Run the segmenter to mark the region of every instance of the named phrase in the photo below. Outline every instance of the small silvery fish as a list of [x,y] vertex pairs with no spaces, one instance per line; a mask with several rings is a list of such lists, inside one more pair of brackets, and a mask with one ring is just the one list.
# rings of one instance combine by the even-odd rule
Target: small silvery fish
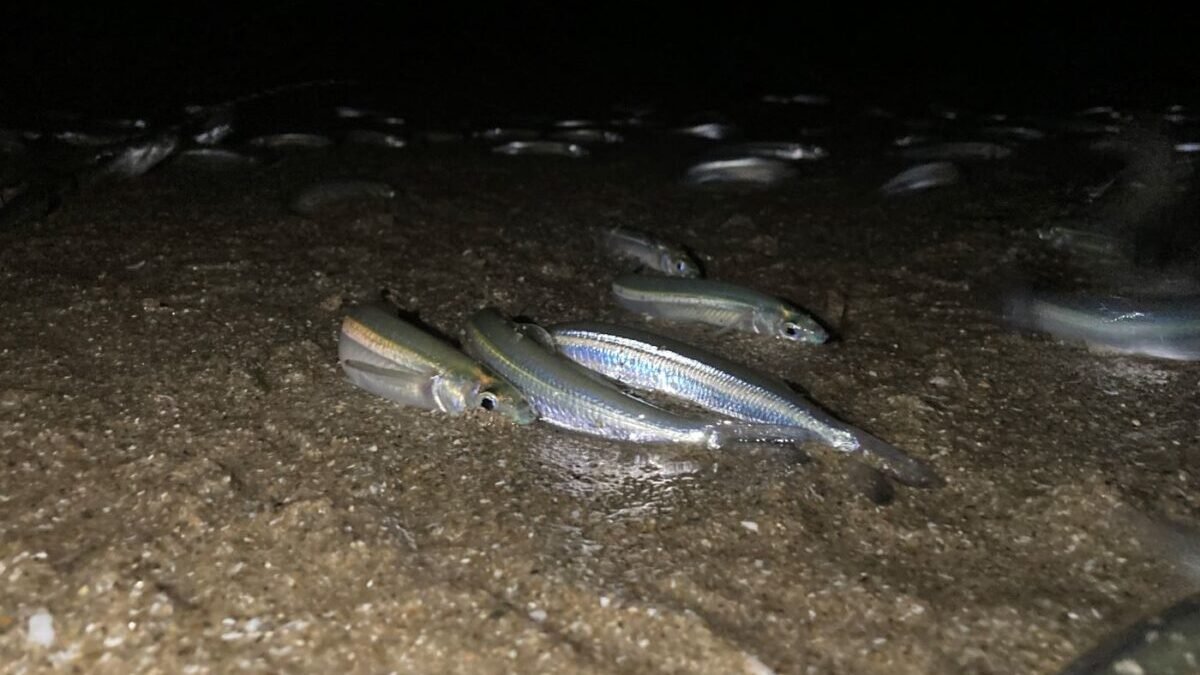
[[838,420],[802,397],[783,381],[688,344],[649,332],[602,323],[570,323],[551,327],[549,331],[559,352],[583,366],[633,388],[671,395],[691,402],[717,413],[749,422],[800,427],[812,431],[820,440],[842,452],[861,452],[882,463],[885,469],[907,485],[930,485],[938,481],[929,467],[876,437]]
[[811,440],[812,432],[802,428],[754,424],[696,417],[673,413],[626,394],[610,381],[556,353],[552,338],[539,327],[531,324],[516,325],[493,309],[484,309],[471,316],[465,330],[464,345],[468,353],[518,389],[542,420],[560,428],[612,439],[643,443],[672,443],[702,446],[715,449],[739,442],[786,441],[790,442]]
[[589,128],[570,128],[552,133],[551,139],[573,143],[586,143],[615,144],[624,142],[624,138],[621,134],[608,130]]
[[735,284],[710,280],[677,278],[630,274],[617,278],[611,285],[618,304],[627,309],[653,318],[685,322],[694,322],[717,326],[723,329],[759,334],[810,344],[821,344],[828,340],[828,333],[809,315],[778,298]]
[[494,127],[476,132],[472,135],[476,138],[487,141],[529,141],[541,138],[542,134],[539,130],[520,128],[514,128]]
[[379,306],[368,305],[354,309],[343,321],[339,341],[339,359],[346,375],[353,384],[374,394],[407,406],[459,415],[477,408],[483,408],[503,415],[518,424],[532,423],[537,417],[524,399],[507,383],[494,377],[480,365],[452,346]]
[[1108,295],[1058,294],[1047,292],[1013,292],[1006,299],[1005,317],[1019,328],[1049,333],[1062,339],[1079,340],[1100,351],[1140,355],[1173,360],[1193,361],[1200,360],[1200,296],[1183,296],[1163,298],[1139,298]]
[[259,136],[251,139],[247,142],[252,146],[274,149],[320,149],[329,147],[334,144],[328,137],[316,134],[304,133],[282,133],[278,134]]
[[178,136],[172,132],[168,132],[128,144],[109,159],[104,167],[104,171],[110,174],[131,178],[143,175],[173,154],[178,146]]
[[684,183],[697,186],[714,184],[731,185],[772,186],[791,177],[796,174],[788,163],[779,160],[753,156],[704,161],[689,168],[684,177]]
[[327,205],[336,202],[371,200],[389,200],[395,197],[395,190],[391,185],[378,181],[349,179],[318,182],[308,186],[295,195],[290,204],[293,211],[303,215],[311,215]]
[[990,137],[1011,139],[1021,141],[1036,141],[1045,139],[1045,133],[1035,128],[1020,126],[1004,125],[1006,126],[993,126],[981,128],[981,133]]
[[906,159],[919,161],[942,160],[993,160],[1007,158],[1012,155],[1012,149],[1005,146],[993,143],[977,141],[973,142],[953,142],[909,147],[897,153]]
[[506,144],[493,148],[493,152],[510,156],[521,155],[550,155],[574,158],[581,158],[589,156],[590,152],[585,148],[576,144],[557,141],[513,141]]
[[256,157],[221,148],[193,148],[178,154],[173,161],[173,166],[185,166],[217,171],[245,168],[258,165],[260,160]]
[[407,143],[404,139],[396,135],[374,130],[358,129],[349,131],[345,135],[345,141],[352,144],[373,146],[382,148],[395,149],[400,149],[406,147]]
[[759,157],[789,161],[817,160],[825,158],[828,154],[826,150],[820,146],[790,142],[782,142],[763,141],[737,144],[719,150],[723,154]]
[[700,265],[681,247],[670,245],[639,231],[619,227],[600,230],[597,234],[598,241],[606,249],[617,256],[639,262],[649,268],[670,276],[691,277],[701,277]]
[[883,194],[890,196],[906,193],[920,191],[953,184],[959,180],[960,172],[954,164],[949,162],[935,162],[915,166],[905,170],[885,183],[880,189]]
[[688,136],[710,140],[723,140],[732,137],[738,133],[736,127],[726,124],[718,122],[708,122],[675,129],[675,133]]

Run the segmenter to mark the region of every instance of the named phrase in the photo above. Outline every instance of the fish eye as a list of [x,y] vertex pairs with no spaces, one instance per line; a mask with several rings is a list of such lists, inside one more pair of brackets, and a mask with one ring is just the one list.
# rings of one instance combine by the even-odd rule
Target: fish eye
[[486,410],[491,411],[495,410],[500,405],[498,400],[492,393],[485,393],[481,395],[480,406]]
[[798,337],[801,333],[800,328],[795,324],[790,322],[785,324],[783,330],[784,334],[788,337]]
[[680,260],[675,263],[676,271],[682,272],[686,272],[688,267],[686,261]]

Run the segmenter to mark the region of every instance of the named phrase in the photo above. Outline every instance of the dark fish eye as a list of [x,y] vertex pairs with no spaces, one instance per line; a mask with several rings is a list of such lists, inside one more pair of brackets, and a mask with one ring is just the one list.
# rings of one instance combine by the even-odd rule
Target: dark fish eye
[[485,394],[481,397],[480,406],[486,410],[492,411],[496,409],[499,403],[493,394]]
[[797,326],[789,323],[785,325],[784,330],[785,335],[792,337],[796,337],[800,332]]

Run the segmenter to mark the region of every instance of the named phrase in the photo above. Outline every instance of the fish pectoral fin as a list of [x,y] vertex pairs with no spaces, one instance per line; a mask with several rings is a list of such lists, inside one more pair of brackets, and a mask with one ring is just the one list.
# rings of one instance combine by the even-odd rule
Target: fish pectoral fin
[[357,360],[342,360],[341,364],[348,379],[355,385],[375,395],[406,405],[432,410],[442,409],[435,395],[435,384],[441,376],[439,372],[417,371],[400,367],[384,367]]
[[516,326],[518,332],[536,342],[540,345],[552,351],[558,352],[557,344],[552,335],[544,328],[539,325],[532,323],[519,323]]

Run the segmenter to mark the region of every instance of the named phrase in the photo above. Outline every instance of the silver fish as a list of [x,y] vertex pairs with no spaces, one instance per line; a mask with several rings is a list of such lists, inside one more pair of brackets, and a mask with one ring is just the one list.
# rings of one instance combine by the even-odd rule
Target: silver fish
[[519,155],[550,155],[574,158],[582,158],[587,157],[591,154],[589,150],[577,144],[557,141],[513,141],[506,144],[493,148],[493,152],[512,156]]
[[671,443],[697,445],[715,449],[739,442],[784,441],[802,441],[811,439],[813,433],[805,429],[744,423],[687,416],[668,411],[626,394],[610,381],[556,353],[551,338],[540,328],[531,324],[517,325],[490,308],[477,312],[468,320],[464,340],[466,351],[518,389],[543,421],[562,428],[601,437],[641,443]]
[[827,151],[820,146],[790,142],[759,141],[761,142],[749,142],[733,145],[719,150],[723,154],[759,157],[788,161],[819,160],[828,156]]
[[173,161],[173,166],[181,165],[216,171],[238,169],[257,165],[261,162],[257,157],[221,148],[194,148],[181,152]]
[[663,393],[686,400],[723,415],[750,422],[801,427],[810,430],[825,443],[842,452],[861,452],[881,462],[888,471],[904,483],[912,485],[929,485],[938,481],[929,466],[866,432],[840,421],[805,399],[784,382],[772,376],[679,341],[649,332],[609,324],[580,322],[549,327],[559,352],[581,365],[633,388]]
[[569,128],[552,133],[550,138],[571,143],[588,143],[615,144],[624,142],[624,136],[614,131],[591,128]]
[[327,137],[318,134],[304,133],[282,133],[260,136],[251,139],[247,142],[253,146],[279,150],[284,149],[320,149],[329,147],[333,145],[333,141]]
[[178,147],[179,137],[175,132],[164,132],[164,133],[135,142],[130,143],[120,150],[107,161],[103,170],[110,174],[129,178],[141,176],[172,155]]
[[375,305],[367,305],[355,309],[343,320],[339,340],[339,360],[348,379],[357,386],[379,396],[408,406],[460,415],[477,408],[483,408],[500,414],[519,424],[532,423],[537,417],[517,391],[451,345],[396,316],[394,312]]
[[674,321],[695,322],[718,326],[723,329],[766,335],[811,344],[827,342],[829,335],[810,315],[778,298],[735,284],[710,280],[676,278],[629,274],[617,278],[611,285],[618,304],[627,309],[650,317]]
[[395,189],[389,184],[377,181],[349,179],[317,182],[303,189],[294,196],[290,205],[292,210],[302,215],[311,215],[327,205],[336,202],[371,200],[389,200],[394,198],[396,194]]
[[935,162],[915,166],[903,171],[885,183],[879,190],[885,195],[892,196],[904,193],[927,190],[933,188],[954,184],[959,180],[960,172],[954,164],[949,162]]
[[702,274],[699,264],[681,247],[670,245],[639,231],[620,227],[600,230],[596,237],[602,246],[617,256],[639,262],[647,267],[671,276],[690,277],[698,277]]
[[689,168],[684,177],[684,183],[697,186],[712,184],[767,186],[775,185],[795,175],[795,171],[784,161],[754,156],[721,159],[701,162]]
[[1200,296],[1183,296],[1164,298],[1144,298],[1104,295],[1013,292],[1006,299],[1005,315],[1009,322],[1020,328],[1050,333],[1059,338],[1082,341],[1097,350],[1185,361],[1200,360]]
[[974,141],[975,142],[951,142],[920,146],[911,146],[897,153],[906,159],[920,161],[943,160],[992,160],[1008,158],[1014,153],[1011,148],[994,143]]
[[735,136],[738,132],[737,128],[731,125],[719,122],[707,122],[684,127],[677,128],[673,131],[678,134],[683,135],[710,140],[723,140]]
[[346,132],[345,141],[352,144],[365,145],[391,149],[400,149],[406,147],[407,143],[404,139],[396,135],[375,130],[361,129],[357,129]]
[[541,137],[542,133],[536,129],[516,128],[494,127],[475,132],[471,135],[476,138],[487,141],[529,141],[537,139]]

